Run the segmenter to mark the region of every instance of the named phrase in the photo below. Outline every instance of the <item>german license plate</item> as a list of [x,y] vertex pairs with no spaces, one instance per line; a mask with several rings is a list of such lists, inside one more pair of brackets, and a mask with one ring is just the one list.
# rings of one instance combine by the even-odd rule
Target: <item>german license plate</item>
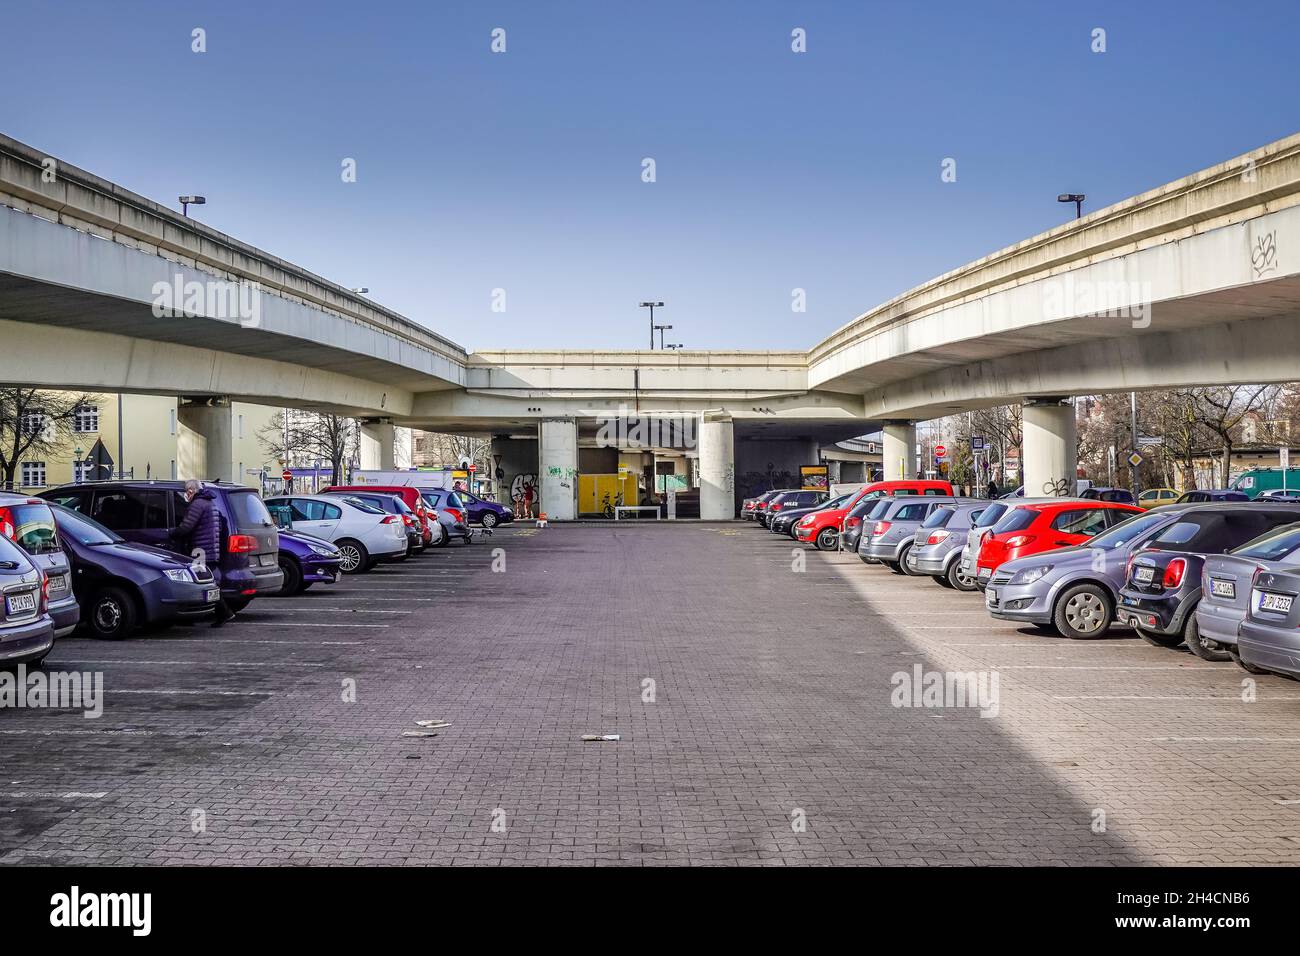
[[51,591],[62,591],[67,589],[67,576],[63,574],[49,575],[50,587]]
[[1211,578],[1211,595],[1231,599],[1235,599],[1235,582],[1216,579]]
[[1154,568],[1147,566],[1140,566],[1135,569],[1134,576],[1135,583],[1142,584],[1148,584],[1152,582],[1154,577]]
[[991,577],[991,568],[980,567],[977,571],[977,579],[983,579]]
[[10,615],[33,611],[36,609],[36,596],[35,592],[14,595],[7,597],[6,602],[7,614]]
[[993,588],[988,588],[986,591],[988,605],[992,607],[997,606],[999,599],[997,590]]
[[1289,613],[1292,607],[1293,601],[1293,597],[1289,595],[1284,595],[1265,592],[1261,593],[1260,608],[1262,610],[1284,613]]
[[215,602],[219,600],[220,596],[220,591],[216,588],[211,588],[206,590],[205,597],[205,602]]

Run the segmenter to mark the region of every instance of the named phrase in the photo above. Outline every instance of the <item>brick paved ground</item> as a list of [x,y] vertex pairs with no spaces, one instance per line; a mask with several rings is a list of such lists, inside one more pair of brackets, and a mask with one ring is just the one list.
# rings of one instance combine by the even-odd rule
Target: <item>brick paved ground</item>
[[[260,600],[225,630],[183,626],[114,644],[69,638],[58,645],[50,667],[103,670],[109,694],[101,720],[55,711],[0,711],[0,863],[835,863],[998,864],[1268,863],[1300,861],[1300,804],[1300,713],[1300,684],[1259,678],[1257,703],[1240,701],[1242,672],[1125,638],[1076,643],[989,620],[977,598],[861,565],[855,557],[807,552],[806,572],[792,572],[792,543],[748,526],[585,526],[499,532],[492,543],[446,549],[288,601]],[[926,668],[999,671],[1000,712],[990,720],[970,710],[891,707],[890,675],[918,663]],[[402,738],[421,717],[452,721],[436,739]],[[620,743],[582,743],[583,733],[620,733]],[[505,573],[492,572],[493,547],[505,551]],[[348,679],[357,681],[357,702],[341,700]],[[644,679],[655,681],[655,702],[642,701]],[[1106,812],[1106,833],[1092,832],[1097,809]],[[195,810],[205,814],[206,831],[192,833]],[[800,810],[807,830],[791,829]]]

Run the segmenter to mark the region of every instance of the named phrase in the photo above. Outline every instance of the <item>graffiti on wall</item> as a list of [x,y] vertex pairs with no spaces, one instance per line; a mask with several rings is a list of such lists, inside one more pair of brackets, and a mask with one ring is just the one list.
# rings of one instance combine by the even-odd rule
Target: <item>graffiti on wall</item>
[[749,471],[737,474],[734,479],[737,492],[741,498],[754,497],[774,489],[799,487],[799,475],[787,469],[776,469],[773,463],[768,463],[767,471]]
[[537,496],[537,476],[533,473],[521,473],[515,475],[510,488],[510,497],[511,501],[523,500],[530,489],[535,499]]

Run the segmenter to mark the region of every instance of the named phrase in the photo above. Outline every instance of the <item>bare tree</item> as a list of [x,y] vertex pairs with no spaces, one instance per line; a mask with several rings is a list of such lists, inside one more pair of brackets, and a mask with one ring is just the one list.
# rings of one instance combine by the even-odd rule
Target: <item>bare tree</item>
[[96,404],[96,397],[83,393],[73,393],[16,386],[0,388],[0,480],[5,488],[16,488],[16,472],[24,459],[42,459],[65,452],[68,437],[72,431],[77,412],[82,406]]
[[332,471],[331,484],[343,484],[345,463],[356,454],[357,444],[356,425],[353,419],[333,414],[293,409],[289,409],[275,414],[267,425],[258,431],[258,438],[271,456],[286,463],[287,467],[314,467],[317,462],[328,462]]
[[1274,385],[1238,385],[1234,386],[1206,386],[1187,390],[1194,399],[1199,424],[1220,443],[1222,451],[1222,486],[1229,484],[1233,449],[1243,420],[1248,413],[1255,412],[1275,402],[1281,387]]
[[468,460],[478,466],[480,473],[484,473],[490,465],[491,445],[489,440],[474,436],[459,435],[431,432],[417,433],[417,440],[421,443],[424,461],[431,465],[444,466],[456,466],[463,460]]

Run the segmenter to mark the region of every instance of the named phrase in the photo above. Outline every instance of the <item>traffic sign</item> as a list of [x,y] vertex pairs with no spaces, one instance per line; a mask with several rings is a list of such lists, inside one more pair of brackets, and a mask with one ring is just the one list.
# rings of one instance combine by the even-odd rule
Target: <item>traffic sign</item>
[[476,473],[477,469],[477,464],[470,464],[467,469],[470,474]]
[[985,449],[986,445],[986,441],[985,436],[977,435],[971,437],[970,440],[972,450],[977,451],[981,451]]
[[935,456],[941,459],[946,457],[947,450],[945,445],[941,444],[937,444],[934,449]]
[[1128,461],[1131,466],[1135,468],[1141,465],[1144,460],[1141,455],[1135,452],[1129,456]]
[[286,481],[290,480],[294,477],[292,472],[286,468],[282,474],[282,479]]

